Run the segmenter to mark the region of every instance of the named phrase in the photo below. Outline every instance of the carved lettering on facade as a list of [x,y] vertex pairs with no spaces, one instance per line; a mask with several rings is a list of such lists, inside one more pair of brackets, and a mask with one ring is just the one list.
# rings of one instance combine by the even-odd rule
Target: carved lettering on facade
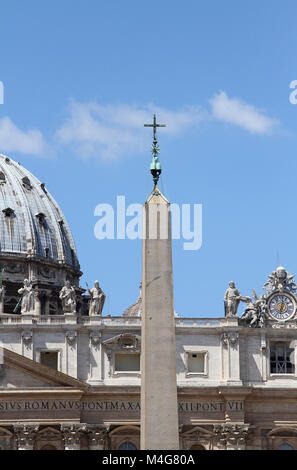
[[[0,412],[26,411],[30,412],[39,411],[46,412],[54,410],[81,411],[103,411],[126,412],[139,412],[140,408],[140,401],[124,401],[120,400],[106,401],[97,401],[61,400],[20,400],[18,401],[0,401]],[[225,402],[221,401],[211,402],[204,401],[202,402],[190,401],[188,402],[179,402],[178,406],[181,413],[210,412],[239,411],[243,411],[243,402],[239,401],[229,401]]]

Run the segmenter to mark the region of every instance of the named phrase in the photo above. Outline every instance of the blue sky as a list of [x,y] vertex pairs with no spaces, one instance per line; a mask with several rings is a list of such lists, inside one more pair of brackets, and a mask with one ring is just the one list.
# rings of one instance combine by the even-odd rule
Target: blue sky
[[297,3],[290,0],[283,2],[272,0],[241,2],[231,0],[185,1],[84,0],[52,2],[3,0],[1,6],[0,51],[0,80],[4,85],[4,104],[0,105],[0,152],[20,162],[42,180],[59,203],[72,228],[83,273],[82,287],[98,278],[108,297],[103,314],[119,314],[138,298],[138,287],[141,276],[141,240],[97,240],[94,235],[94,209],[99,202],[115,205],[117,195],[125,195],[127,204],[144,202],[153,187],[149,172],[151,131],[142,126],[156,111],[158,119],[167,121],[167,128],[159,131],[160,157],[163,169],[160,186],[172,203],[203,203],[203,244],[199,251],[183,251],[183,240],[173,240],[175,310],[182,316],[219,317],[224,315],[222,298],[230,280],[234,280],[243,295],[250,295],[253,287],[259,294],[267,276],[280,263],[293,273],[297,273],[297,106],[290,103],[290,82],[297,79]]

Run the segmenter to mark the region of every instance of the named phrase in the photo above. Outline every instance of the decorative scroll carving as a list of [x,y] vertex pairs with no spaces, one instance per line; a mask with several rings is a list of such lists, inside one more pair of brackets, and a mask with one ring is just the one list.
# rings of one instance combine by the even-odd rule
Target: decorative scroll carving
[[23,264],[10,264],[5,266],[5,272],[8,273],[14,274],[25,273],[25,265]]
[[214,427],[214,433],[217,440],[219,444],[223,445],[226,449],[230,448],[234,449],[241,449],[245,447],[248,438],[249,430],[249,425],[244,425],[224,423],[219,425],[215,424]]
[[87,425],[86,432],[88,434],[89,444],[89,448],[95,450],[95,449],[99,450],[103,450],[108,436],[108,432],[106,428],[104,426],[92,425]]
[[31,450],[32,451],[37,431],[38,432],[39,425],[21,424],[15,424],[14,427],[14,431],[18,450]]
[[80,424],[62,423],[61,426],[61,431],[63,434],[63,439],[65,447],[65,450],[71,450],[80,449],[80,441],[82,434],[86,429],[86,425],[84,424]]
[[70,330],[65,333],[65,334],[68,344],[72,346],[74,345],[77,337],[77,332],[74,330]]
[[239,334],[236,332],[226,332],[221,335],[221,340],[224,346],[233,345],[231,346],[235,347],[237,343],[239,338]]
[[285,290],[294,293],[297,291],[297,285],[294,281],[294,275],[291,275],[284,267],[280,266],[268,276],[268,282],[264,283],[263,289],[270,293],[277,291],[281,292]]
[[33,336],[33,332],[29,330],[26,330],[22,332],[21,335],[24,345],[25,344],[29,346],[32,342]]
[[38,270],[38,274],[47,279],[55,278],[55,271],[46,267],[39,267]]
[[92,331],[89,336],[90,338],[91,344],[94,346],[98,346],[99,343],[100,345],[101,334],[97,331]]

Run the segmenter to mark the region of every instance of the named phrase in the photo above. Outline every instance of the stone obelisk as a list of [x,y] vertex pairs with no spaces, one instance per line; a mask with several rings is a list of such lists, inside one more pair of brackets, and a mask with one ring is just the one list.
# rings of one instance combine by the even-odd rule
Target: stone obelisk
[[172,267],[171,230],[170,204],[157,187],[157,182],[162,169],[158,157],[159,150],[156,137],[156,127],[159,127],[154,116],[154,139],[152,148],[153,158],[150,169],[154,179],[154,187],[153,191],[143,206],[143,253],[142,282],[142,321],[141,336],[142,340],[141,353],[141,450],[179,450],[178,416],[177,401],[176,366],[175,326],[174,315]]

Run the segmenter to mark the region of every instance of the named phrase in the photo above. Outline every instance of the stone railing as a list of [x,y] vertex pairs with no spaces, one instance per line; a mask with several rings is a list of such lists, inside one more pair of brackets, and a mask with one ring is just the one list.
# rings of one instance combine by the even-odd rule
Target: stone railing
[[[132,327],[141,325],[141,317],[107,316],[86,316],[64,315],[43,315],[39,316],[35,315],[25,315],[5,314],[0,316],[0,327],[6,325],[15,326],[32,324],[42,326],[78,324],[86,326],[109,326],[114,327],[123,326]],[[226,326],[235,326],[239,323],[237,318],[194,318],[176,317],[175,320],[176,327],[189,328],[212,328]]]
[[121,326],[126,325],[131,326],[135,325],[137,326],[141,325],[141,318],[139,317],[131,317],[115,316],[105,317],[93,316],[89,317],[85,316],[83,317],[79,317],[79,323],[83,323],[85,325],[89,325],[87,324],[93,325],[98,324],[110,326],[116,326],[120,325]]
[[229,324],[228,319],[226,318],[184,318],[177,317],[179,318],[175,318],[175,323],[177,327],[192,327],[190,328],[197,327],[207,327],[205,328],[214,327],[218,327],[223,326]]

